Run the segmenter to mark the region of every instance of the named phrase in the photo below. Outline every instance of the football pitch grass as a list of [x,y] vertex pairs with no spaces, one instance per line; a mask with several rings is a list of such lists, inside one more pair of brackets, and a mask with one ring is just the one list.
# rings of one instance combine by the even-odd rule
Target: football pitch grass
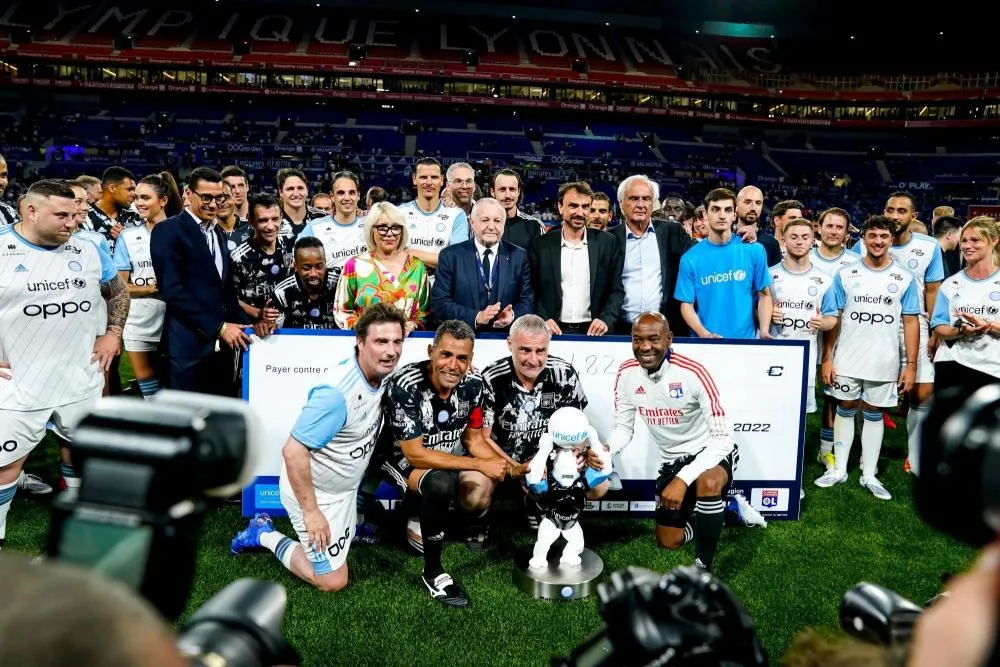
[[[466,610],[447,609],[431,599],[420,582],[422,560],[386,538],[381,544],[351,546],[349,587],[336,594],[320,593],[295,578],[268,552],[230,556],[230,539],[247,524],[237,505],[213,505],[207,513],[187,615],[234,580],[247,576],[279,583],[289,592],[283,633],[302,656],[304,665],[546,665],[553,655],[565,655],[602,626],[595,600],[552,602],[533,600],[512,585],[513,555],[530,548],[533,536],[519,526],[504,531],[504,546],[471,552],[462,541],[445,544],[444,566],[468,592],[472,605]],[[722,535],[714,571],[743,601],[774,664],[778,664],[794,635],[806,627],[837,631],[840,598],[848,588],[861,581],[877,582],[920,604],[939,591],[941,574],[964,570],[970,563],[975,551],[933,530],[917,517],[912,498],[912,479],[902,471],[906,431],[902,418],[896,430],[888,430],[879,466],[880,478],[895,498],[880,502],[858,484],[860,445],[855,444],[847,483],[821,490],[811,483],[822,471],[815,459],[818,446],[818,418],[813,414],[808,421],[804,474],[806,495],[800,521],[771,523],[765,528],[727,527]],[[588,545],[604,559],[606,575],[631,565],[662,572],[694,562],[693,544],[671,553],[656,547],[652,520],[586,514],[583,522]],[[49,499],[19,493],[9,514],[6,550],[41,554],[49,526]],[[56,446],[49,437],[30,459],[27,468],[51,482],[57,478]],[[294,537],[288,520],[278,519],[276,528]]]

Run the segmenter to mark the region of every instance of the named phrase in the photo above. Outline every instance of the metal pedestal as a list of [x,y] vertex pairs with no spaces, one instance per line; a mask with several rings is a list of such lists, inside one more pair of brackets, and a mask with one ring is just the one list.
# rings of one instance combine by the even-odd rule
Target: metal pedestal
[[549,552],[549,565],[547,569],[528,569],[527,562],[531,555],[525,555],[517,560],[513,578],[515,585],[521,590],[534,598],[554,600],[568,600],[581,599],[594,595],[596,591],[597,582],[603,571],[604,565],[602,559],[591,550],[585,548],[581,556],[582,562],[579,567],[569,568],[559,563],[564,543],[560,539]]

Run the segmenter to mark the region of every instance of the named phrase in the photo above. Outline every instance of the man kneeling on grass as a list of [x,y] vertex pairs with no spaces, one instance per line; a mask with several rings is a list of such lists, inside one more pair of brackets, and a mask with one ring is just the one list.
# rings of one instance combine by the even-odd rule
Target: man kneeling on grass
[[383,419],[382,402],[388,376],[394,371],[401,356],[407,318],[400,310],[377,303],[365,311],[355,326],[357,341],[355,354],[336,365],[325,383],[310,390],[308,399],[283,448],[283,462],[279,484],[281,501],[297,534],[298,542],[278,532],[267,514],[257,514],[232,541],[231,548],[233,554],[260,547],[268,549],[295,575],[324,591],[339,591],[348,584],[347,556],[357,522],[356,498],[361,481],[371,458]]

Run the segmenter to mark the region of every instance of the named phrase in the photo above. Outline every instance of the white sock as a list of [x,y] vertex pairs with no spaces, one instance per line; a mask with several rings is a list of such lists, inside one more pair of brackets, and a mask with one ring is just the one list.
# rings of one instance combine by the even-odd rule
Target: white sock
[[833,453],[834,437],[834,432],[833,427],[822,427],[820,431],[820,435],[821,453]]
[[861,437],[863,462],[862,473],[862,478],[871,478],[876,476],[879,456],[882,444],[884,429],[884,424],[882,412],[865,410]]
[[287,569],[291,571],[291,563],[294,552],[296,548],[302,548],[299,543],[289,538],[277,530],[260,534],[260,542],[262,546],[273,552],[278,559]]
[[6,533],[6,518],[15,494],[17,490],[17,480],[5,485],[0,485],[0,541],[4,540]]
[[919,474],[920,444],[922,425],[929,412],[929,406],[921,405],[911,404],[907,416],[908,452],[908,458],[910,465],[911,473],[915,476]]
[[841,475],[846,474],[849,455],[853,444],[855,429],[854,421],[857,409],[848,409],[838,406],[836,410],[836,415],[834,421],[834,451],[836,472]]

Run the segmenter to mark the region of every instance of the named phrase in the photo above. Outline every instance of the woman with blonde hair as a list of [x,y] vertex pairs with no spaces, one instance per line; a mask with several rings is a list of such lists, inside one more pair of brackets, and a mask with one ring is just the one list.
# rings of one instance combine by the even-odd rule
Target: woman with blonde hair
[[1000,378],[1000,225],[992,218],[981,216],[967,222],[961,230],[959,246],[966,268],[942,282],[937,296],[930,325],[938,338],[944,340],[949,347],[947,357],[935,364],[935,395],[950,387],[960,386],[970,389],[996,383]]
[[381,202],[372,206],[365,219],[363,234],[369,252],[352,257],[345,264],[337,286],[335,318],[340,329],[352,329],[364,310],[373,303],[383,303],[397,307],[408,317],[407,332],[423,328],[427,313],[430,291],[426,265],[407,251],[408,234],[404,216],[395,205],[387,202]]

